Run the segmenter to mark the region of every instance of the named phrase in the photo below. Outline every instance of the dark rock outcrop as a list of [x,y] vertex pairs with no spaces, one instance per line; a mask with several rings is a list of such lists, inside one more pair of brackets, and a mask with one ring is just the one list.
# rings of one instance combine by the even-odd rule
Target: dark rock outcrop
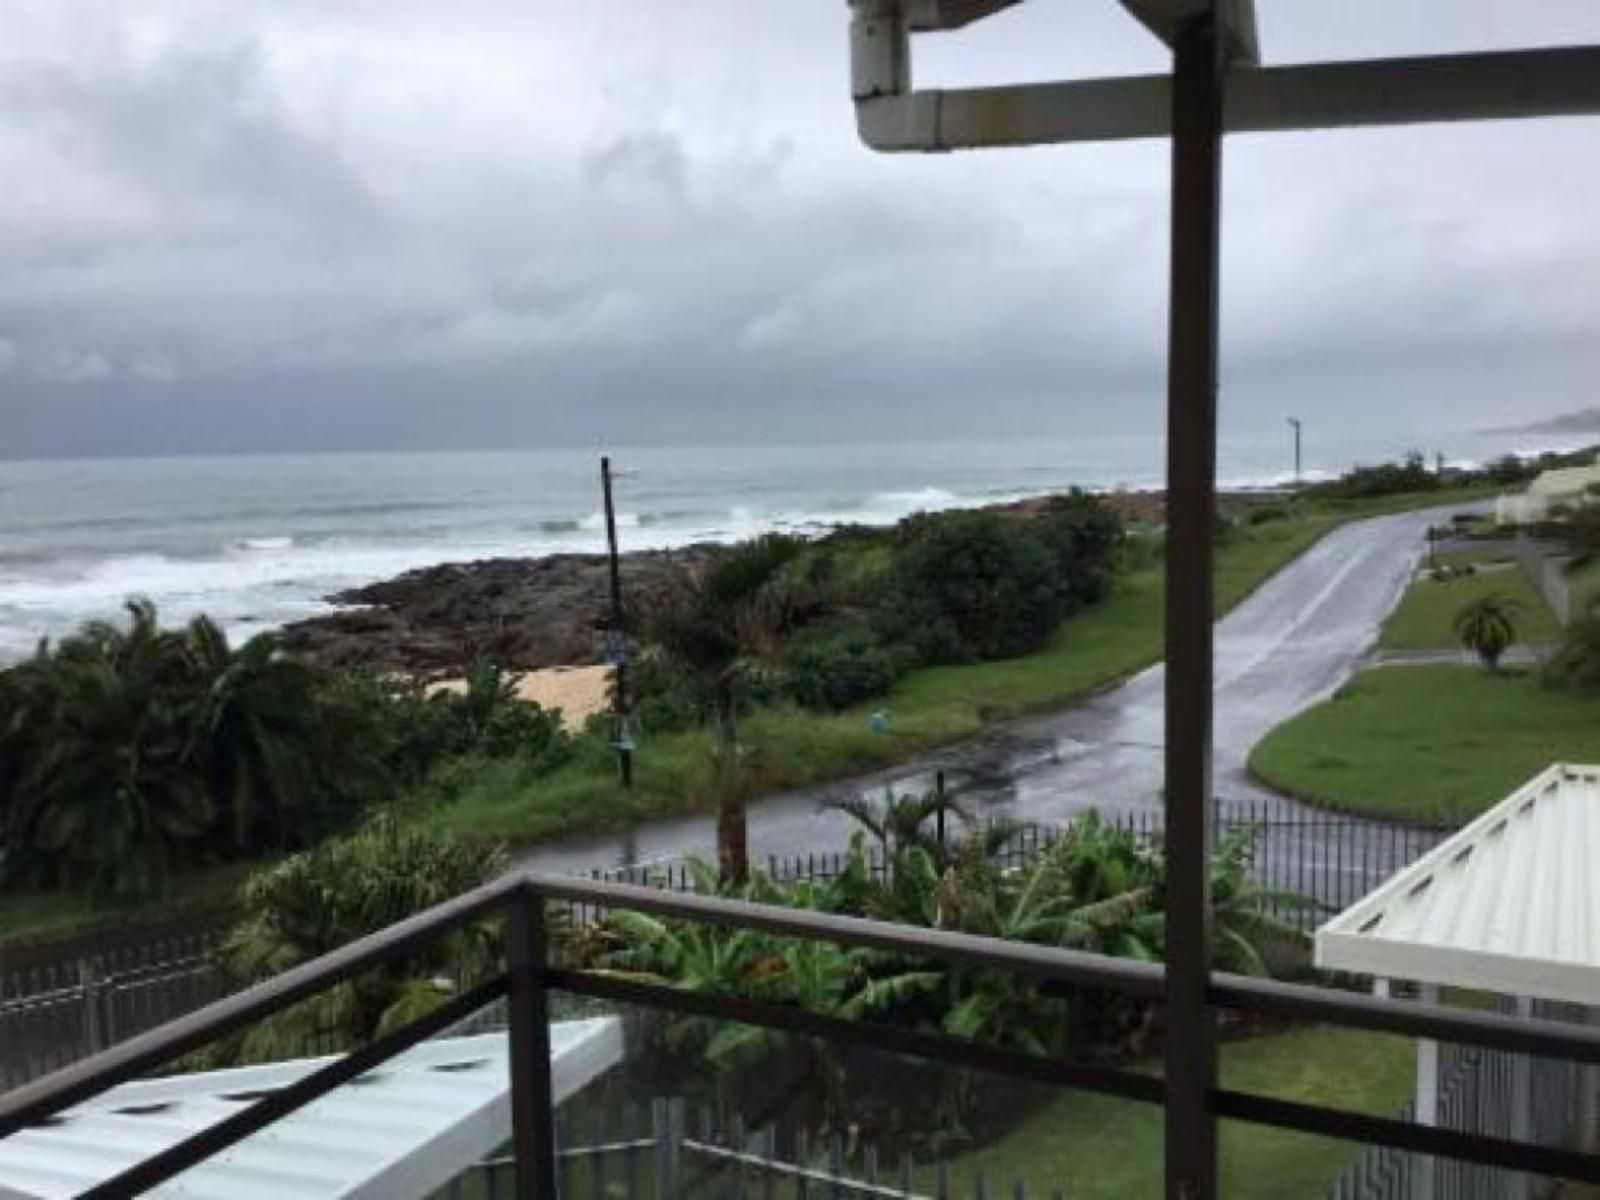
[[[328,597],[346,609],[290,625],[282,633],[290,651],[323,665],[431,676],[460,674],[476,655],[490,655],[507,668],[534,669],[550,666],[591,664],[601,661],[602,644],[598,631],[610,610],[607,561],[604,555],[565,554],[529,559],[495,559],[431,566]],[[650,611],[664,591],[677,585],[686,570],[708,557],[714,547],[698,546],[675,550],[635,552],[622,556],[621,571],[625,604],[632,615]]]

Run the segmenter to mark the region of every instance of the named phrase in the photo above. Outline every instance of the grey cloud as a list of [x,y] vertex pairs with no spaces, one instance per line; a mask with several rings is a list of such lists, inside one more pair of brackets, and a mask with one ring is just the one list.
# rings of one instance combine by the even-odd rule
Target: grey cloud
[[[91,16],[100,6],[27,7],[0,59],[0,171],[19,182],[0,203],[0,416],[12,431],[6,452],[500,443],[616,436],[691,438],[921,430],[1152,427],[1159,409],[1165,322],[1166,150],[1157,144],[922,158],[874,158],[855,143],[845,89],[843,13],[805,0],[760,7],[700,0],[657,10],[618,0],[586,4],[223,4],[213,0],[150,0],[83,45],[62,10]],[[1600,239],[1589,218],[1600,177],[1595,121],[1544,125],[1235,141],[1229,149],[1225,346],[1229,419],[1278,422],[1287,396],[1389,416],[1403,399],[1431,412],[1566,408],[1600,360]],[[929,53],[930,80],[997,80],[1159,66],[1156,50],[1115,8],[1036,4]],[[1262,5],[1269,47],[1337,41],[1324,18],[1289,2]],[[1502,10],[1479,0],[1449,6],[1439,37],[1458,38]],[[1420,33],[1401,21],[1395,35],[1413,50]],[[1589,9],[1552,2],[1581,26]]]

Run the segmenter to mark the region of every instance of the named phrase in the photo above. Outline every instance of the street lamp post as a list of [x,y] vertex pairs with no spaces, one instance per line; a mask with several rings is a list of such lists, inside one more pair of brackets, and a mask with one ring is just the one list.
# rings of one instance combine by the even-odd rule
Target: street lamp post
[[1295,417],[1288,417],[1287,422],[1293,428],[1294,450],[1294,483],[1298,487],[1302,480],[1302,419]]

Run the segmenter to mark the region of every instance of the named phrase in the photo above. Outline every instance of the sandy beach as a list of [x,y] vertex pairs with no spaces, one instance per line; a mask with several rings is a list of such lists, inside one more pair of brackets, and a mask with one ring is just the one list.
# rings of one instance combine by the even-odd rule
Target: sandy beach
[[[538,704],[541,708],[560,711],[564,727],[576,733],[590,716],[605,710],[609,704],[611,668],[605,665],[549,667],[513,675],[515,695],[521,700]],[[465,681],[458,678],[441,681],[431,686],[430,691],[464,692]]]

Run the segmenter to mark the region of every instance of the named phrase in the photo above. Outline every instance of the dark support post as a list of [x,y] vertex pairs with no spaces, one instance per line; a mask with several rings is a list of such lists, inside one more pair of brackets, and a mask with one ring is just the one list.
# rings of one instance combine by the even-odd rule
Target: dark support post
[[1165,637],[1165,788],[1167,861],[1166,1196],[1171,1200],[1213,1200],[1216,1195],[1216,1136],[1213,1100],[1216,1076],[1215,1019],[1207,1001],[1211,944],[1210,903],[1213,563],[1217,405],[1221,173],[1222,49],[1214,12],[1209,5],[1181,28],[1175,47],[1171,221]]
[[511,900],[505,920],[506,953],[510,986],[509,1052],[514,1166],[517,1200],[556,1200],[556,1156],[549,1031],[548,997],[544,982],[546,944],[543,897],[525,887]]
[[610,597],[611,605],[610,624],[616,653],[613,681],[616,749],[620,782],[625,789],[632,786],[632,749],[628,742],[629,693],[627,687],[627,650],[613,494],[611,465],[609,456],[602,456],[601,461],[604,512],[608,544]]

